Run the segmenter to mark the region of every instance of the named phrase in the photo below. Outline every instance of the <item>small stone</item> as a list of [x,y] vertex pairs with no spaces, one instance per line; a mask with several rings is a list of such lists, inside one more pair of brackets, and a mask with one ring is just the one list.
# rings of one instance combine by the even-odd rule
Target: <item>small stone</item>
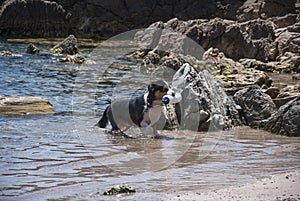
[[30,43],[27,48],[26,53],[31,54],[38,54],[40,51],[36,46],[31,43]]

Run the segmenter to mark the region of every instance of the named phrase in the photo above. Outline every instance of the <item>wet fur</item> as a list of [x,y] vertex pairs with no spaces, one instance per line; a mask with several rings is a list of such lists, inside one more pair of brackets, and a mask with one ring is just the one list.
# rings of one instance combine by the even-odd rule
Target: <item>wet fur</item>
[[[167,83],[163,81],[159,80],[160,81],[152,82],[148,87],[148,92],[137,97],[126,99],[117,100],[111,103],[105,110],[102,117],[97,124],[100,128],[105,128],[110,121],[112,128],[111,132],[116,133],[121,133],[130,127],[136,125],[143,128],[151,126],[157,122],[161,114],[163,105],[161,101],[162,96],[166,95],[166,94],[171,92]],[[150,112],[156,116],[154,118],[156,122],[151,122]],[[124,122],[125,127],[119,128],[119,125]],[[126,114],[124,114],[130,112],[128,117]],[[113,112],[116,113],[114,118]],[[114,112],[112,111],[114,107]]]

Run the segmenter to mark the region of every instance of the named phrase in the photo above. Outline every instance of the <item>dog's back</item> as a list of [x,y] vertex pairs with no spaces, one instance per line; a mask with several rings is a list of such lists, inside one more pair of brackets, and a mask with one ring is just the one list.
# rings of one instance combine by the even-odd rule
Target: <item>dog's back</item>
[[102,117],[97,124],[100,128],[105,128],[107,125],[109,120],[112,126],[112,130],[122,130],[134,125],[136,125],[140,126],[140,123],[143,119],[143,112],[146,104],[145,102],[144,95],[140,95],[142,96],[130,98],[117,100],[112,102],[105,110]]

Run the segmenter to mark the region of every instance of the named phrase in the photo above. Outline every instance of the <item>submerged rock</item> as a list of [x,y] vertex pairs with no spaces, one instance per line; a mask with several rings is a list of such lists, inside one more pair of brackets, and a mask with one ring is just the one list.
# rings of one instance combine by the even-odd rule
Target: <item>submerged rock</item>
[[269,118],[261,123],[261,127],[264,129],[273,133],[290,136],[296,136],[300,137],[300,95],[293,100],[292,100],[286,104],[280,107],[278,111],[273,115]]
[[277,109],[275,105],[270,96],[266,94],[261,90],[259,86],[255,85],[253,85],[248,88],[244,89],[241,90],[235,93],[233,98],[237,104],[241,106],[247,125],[249,125],[252,127],[257,127],[259,122],[268,118],[277,111]]
[[39,97],[9,97],[3,96],[1,97],[0,98],[0,115],[17,115],[38,114],[54,114],[55,112],[53,107],[50,102]]
[[60,58],[59,61],[61,62],[74,63],[81,64],[86,62],[86,58],[84,56],[77,54],[75,55],[66,55],[66,57]]
[[177,71],[173,77],[172,83],[172,87],[177,93],[181,93],[182,99],[177,108],[177,114],[181,129],[182,128],[191,130],[204,131],[223,130],[233,126],[242,124],[236,105],[226,94],[220,84],[216,81],[213,78],[207,70],[202,70],[198,72],[192,67],[186,63]]
[[69,35],[68,37],[61,42],[56,45],[52,48],[50,50],[51,53],[60,54],[66,54],[73,55],[79,53],[79,50],[77,46],[77,38],[73,35]]
[[4,51],[0,51],[0,56],[11,57],[20,57],[23,55],[19,54],[16,54],[9,51],[8,51],[2,50]]

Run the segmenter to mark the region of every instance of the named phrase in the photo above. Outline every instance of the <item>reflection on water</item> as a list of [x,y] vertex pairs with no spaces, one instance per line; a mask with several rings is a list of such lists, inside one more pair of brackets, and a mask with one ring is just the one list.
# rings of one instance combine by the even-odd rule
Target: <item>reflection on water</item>
[[[160,139],[125,139],[108,135],[102,130],[93,126],[98,120],[100,114],[112,98],[126,96],[144,91],[149,79],[143,72],[139,72],[133,62],[120,60],[116,58],[102,59],[101,63],[88,65],[78,65],[61,63],[57,62],[58,55],[30,55],[25,54],[21,57],[0,57],[0,95],[15,96],[40,96],[50,101],[55,106],[56,114],[50,116],[0,117],[0,200],[44,200],[48,199],[93,200],[115,200],[115,197],[103,197],[97,192],[102,192],[114,185],[122,183],[127,183],[137,189],[137,194],[127,196],[123,200],[158,200],[163,199],[163,193],[184,192],[194,191],[201,192],[245,183],[274,174],[300,169],[299,155],[300,149],[300,143],[299,138],[289,138],[243,127],[220,133],[194,133],[187,131],[163,131]],[[0,48],[19,53],[25,52],[26,44],[18,44],[0,43]],[[44,46],[40,49],[49,48]],[[116,65],[111,63],[120,63]]]
[[[14,196],[29,200],[33,196],[47,195],[51,198],[59,196],[64,197],[70,196],[76,198],[92,199],[98,196],[97,192],[101,192],[114,185],[121,183],[128,183],[139,191],[134,196],[138,198],[160,198],[160,193],[166,193],[192,191],[206,191],[240,184],[253,181],[257,178],[261,178],[278,173],[300,169],[299,155],[300,151],[300,143],[298,138],[289,138],[251,129],[247,127],[237,128],[208,138],[206,133],[198,133],[194,140],[185,152],[177,146],[185,144],[185,137],[178,137],[176,133],[169,131],[161,132],[165,138],[157,139],[127,139],[111,136],[98,129],[99,136],[96,140],[102,139],[100,143],[87,144],[79,137],[70,117],[59,118],[55,117],[30,118],[21,120],[13,119],[6,119],[1,125],[1,166],[0,171],[1,177],[0,188],[2,197],[7,198]],[[168,159],[172,161],[167,167],[159,165]],[[95,129],[86,130],[87,137],[94,134]],[[23,130],[28,134],[21,134],[18,130]],[[175,161],[172,156],[179,154]],[[104,160],[110,156],[112,160]],[[49,128],[46,133],[44,127]],[[33,129],[29,125],[35,126]]]

